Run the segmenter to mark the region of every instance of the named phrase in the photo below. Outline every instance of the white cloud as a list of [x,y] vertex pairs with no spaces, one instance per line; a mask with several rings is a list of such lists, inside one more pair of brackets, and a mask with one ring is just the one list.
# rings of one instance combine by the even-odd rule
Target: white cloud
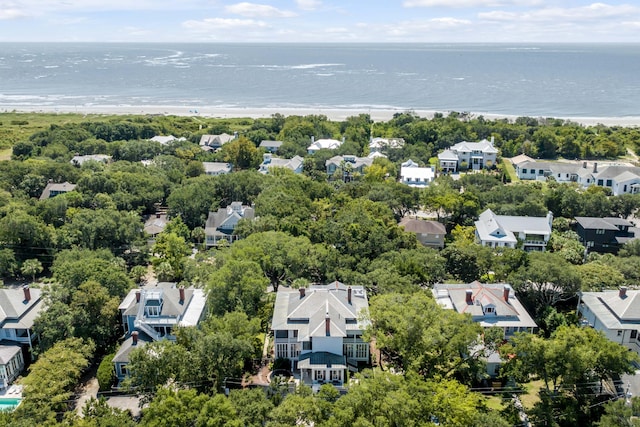
[[303,10],[315,10],[321,6],[322,2],[319,0],[295,0],[298,7],[299,8]]
[[28,15],[25,11],[15,8],[4,8],[0,9],[0,20],[11,20],[15,19],[24,18],[28,16]]
[[251,19],[237,19],[215,18],[208,18],[201,20],[189,20],[182,23],[183,27],[193,32],[202,33],[220,30],[249,29],[262,28],[269,27],[264,21],[258,21]]
[[247,17],[286,18],[297,16],[294,12],[280,9],[269,5],[259,4],[246,2],[242,2],[232,5],[228,5],[225,9],[227,12]]
[[594,4],[572,8],[546,8],[521,12],[492,11],[477,14],[479,18],[484,20],[498,22],[511,22],[516,21],[521,22],[525,21],[532,22],[550,22],[561,21],[565,22],[598,21],[605,19],[619,19],[634,15],[640,14],[640,8],[629,5],[611,5],[600,3],[592,3]]
[[494,7],[517,6],[532,6],[541,4],[543,0],[405,0],[402,5],[407,8],[420,7],[438,7],[461,8],[485,8]]

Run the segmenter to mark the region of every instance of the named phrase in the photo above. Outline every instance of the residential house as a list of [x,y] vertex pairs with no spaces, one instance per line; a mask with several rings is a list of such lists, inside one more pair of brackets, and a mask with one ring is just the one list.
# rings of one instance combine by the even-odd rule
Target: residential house
[[627,242],[636,238],[640,238],[640,230],[634,227],[634,224],[625,219],[613,217],[598,218],[592,217],[576,217],[576,226],[575,230],[579,237],[581,242],[589,252],[610,253],[617,253],[620,247]]
[[232,163],[220,162],[202,162],[204,170],[206,175],[215,176],[231,173],[233,168]]
[[267,152],[272,153],[276,153],[283,143],[283,141],[266,140],[262,140],[260,144],[259,143],[259,148],[264,148]]
[[200,140],[199,145],[203,150],[208,151],[215,151],[221,148],[225,144],[232,141],[237,138],[238,135],[235,131],[233,135],[225,133],[214,135],[206,134],[201,136]]
[[339,148],[344,142],[344,137],[341,141],[333,139],[321,139],[315,140],[315,136],[311,136],[311,145],[308,146],[307,149],[308,154],[313,154],[318,151],[322,149],[326,149],[331,150]]
[[353,174],[356,173],[363,174],[366,167],[373,165],[373,158],[369,157],[358,157],[354,155],[345,155],[343,156],[335,156],[325,161],[326,170],[328,175],[331,177],[338,171],[342,174],[342,179],[346,182],[353,180]]
[[592,327],[601,332],[610,340],[618,343],[640,354],[640,308],[640,290],[629,290],[624,286],[617,290],[607,290],[599,292],[578,292],[579,299],[577,310],[583,325]]
[[37,340],[37,336],[34,336],[32,328],[35,320],[43,308],[44,304],[41,290],[36,288],[30,288],[27,284],[21,288],[10,288],[0,289],[0,341],[3,341],[21,345],[26,348],[31,349]]
[[206,246],[208,247],[217,246],[223,241],[229,244],[240,238],[233,233],[239,221],[244,218],[253,220],[255,215],[253,207],[245,206],[240,202],[232,202],[228,207],[219,209],[215,212],[210,212],[205,226]]
[[72,158],[70,162],[72,164],[79,167],[82,166],[85,162],[94,161],[94,162],[107,163],[113,158],[110,155],[96,154],[93,155],[77,155]]
[[302,383],[317,387],[323,383],[331,383],[341,387],[347,379],[347,371],[357,371],[358,367],[369,363],[370,352],[369,343],[363,340],[362,335],[369,322],[362,317],[368,309],[368,302],[365,289],[360,286],[347,286],[337,281],[325,286],[313,285],[308,288],[293,289],[280,286],[277,292],[271,328],[274,334],[275,358],[288,358],[291,362],[291,370],[299,371]]
[[17,345],[6,345],[0,344],[0,390],[6,389],[20,374],[24,369],[25,365],[23,352],[21,347]]
[[186,141],[186,138],[182,137],[178,138],[172,135],[165,136],[157,135],[151,138],[150,137],[150,141],[158,142],[163,145],[166,145],[175,141],[182,142],[182,141]]
[[545,251],[546,247],[551,235],[553,216],[550,211],[546,217],[512,216],[496,215],[489,208],[479,215],[478,221],[475,221],[475,233],[476,239],[482,246],[495,247],[506,247],[513,248],[517,247],[519,242],[522,242],[522,248],[526,251]]
[[446,233],[446,229],[444,225],[439,222],[407,217],[405,217],[399,222],[399,226],[404,228],[405,232],[413,233],[416,235],[417,239],[423,246],[441,249],[444,247],[444,240]]
[[155,214],[150,216],[145,222],[144,227],[144,231],[151,239],[155,239],[165,228],[168,222],[168,218],[166,213],[158,212]]
[[203,290],[192,288],[177,287],[170,283],[159,283],[156,287],[148,289],[132,289],[119,306],[125,338],[113,359],[116,375],[120,381],[127,377],[127,365],[129,361],[129,356],[132,350],[142,347],[148,343],[164,339],[175,340],[174,329],[178,326],[184,327],[197,326],[206,314],[206,297]]
[[595,161],[591,166],[587,161],[577,162],[564,162],[536,161],[530,160],[515,165],[516,173],[521,180],[546,180],[550,177],[559,182],[576,182],[584,188],[594,185],[610,189],[613,195],[630,194],[640,194],[640,167],[616,163],[608,163],[599,164]]
[[263,161],[259,167],[258,171],[263,174],[268,174],[270,169],[275,167],[279,167],[288,169],[292,171],[297,174],[302,173],[303,170],[304,160],[303,158],[297,155],[290,159],[287,159],[275,157],[270,153],[264,153],[263,156]]
[[[469,284],[437,284],[433,286],[432,292],[438,304],[446,309],[452,309],[462,314],[469,314],[474,322],[478,323],[484,328],[498,327],[503,330],[505,339],[509,339],[517,332],[536,332],[537,325],[516,296],[510,284],[483,284],[476,281]],[[487,359],[487,373],[491,376],[497,375],[502,361],[497,354],[488,354]]]
[[415,162],[410,159],[409,160],[401,164],[400,179],[400,183],[413,187],[424,188],[435,179],[435,169],[433,166],[427,167],[421,167]]
[[[494,146],[493,136],[490,141],[485,139],[479,142],[473,142],[463,141],[456,144],[438,155],[441,170],[444,172],[455,172],[461,169],[467,168],[471,170],[480,170],[484,168],[489,168],[495,165],[498,151]],[[455,166],[452,162],[455,161]]]
[[75,190],[77,184],[72,184],[68,182],[60,183],[56,183],[49,181],[47,185],[44,189],[40,197],[40,200],[45,200],[56,196],[62,194]]
[[399,149],[403,147],[405,142],[403,138],[388,138],[376,137],[370,139],[369,148],[370,153],[377,152],[381,152],[385,151],[389,149]]

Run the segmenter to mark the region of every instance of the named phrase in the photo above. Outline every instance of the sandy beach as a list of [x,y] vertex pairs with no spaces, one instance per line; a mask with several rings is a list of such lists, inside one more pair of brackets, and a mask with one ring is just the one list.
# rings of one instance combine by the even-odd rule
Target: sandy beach
[[[86,114],[123,115],[165,115],[190,116],[212,118],[267,118],[276,113],[286,116],[297,115],[324,115],[334,121],[342,121],[349,117],[368,113],[373,120],[378,122],[390,120],[394,114],[411,111],[421,117],[432,118],[438,111],[430,110],[373,109],[284,108],[275,107],[263,108],[251,108],[207,106],[198,108],[179,106],[164,106],[142,105],[138,106],[126,105],[72,105],[48,106],[0,105],[0,112],[73,113]],[[600,124],[611,126],[640,127],[640,116],[629,116],[627,117],[554,117],[588,126]],[[519,116],[513,115],[504,115],[487,113],[471,112],[471,117],[482,116],[487,120],[503,119],[514,120]],[[447,115],[447,111],[440,112]]]

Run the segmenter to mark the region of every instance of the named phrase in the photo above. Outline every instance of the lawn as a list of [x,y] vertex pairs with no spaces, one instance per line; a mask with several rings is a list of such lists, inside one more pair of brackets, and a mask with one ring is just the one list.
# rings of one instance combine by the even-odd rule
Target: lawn
[[540,401],[539,392],[540,388],[544,387],[544,383],[541,379],[536,381],[532,381],[529,383],[521,385],[527,392],[520,395],[521,402],[526,410],[532,409],[535,404]]
[[504,172],[509,176],[511,182],[515,182],[520,181],[513,166],[510,161],[506,160],[507,159],[502,158],[502,163]]

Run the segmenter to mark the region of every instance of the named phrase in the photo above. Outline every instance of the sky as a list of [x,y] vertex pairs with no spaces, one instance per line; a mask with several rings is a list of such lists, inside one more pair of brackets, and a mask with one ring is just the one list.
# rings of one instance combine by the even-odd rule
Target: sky
[[0,42],[76,41],[81,42],[432,42],[436,43],[475,42],[480,43],[503,42],[525,43],[582,42],[640,42],[640,0],[598,2],[579,0],[282,0],[249,2],[226,0],[0,0]]

